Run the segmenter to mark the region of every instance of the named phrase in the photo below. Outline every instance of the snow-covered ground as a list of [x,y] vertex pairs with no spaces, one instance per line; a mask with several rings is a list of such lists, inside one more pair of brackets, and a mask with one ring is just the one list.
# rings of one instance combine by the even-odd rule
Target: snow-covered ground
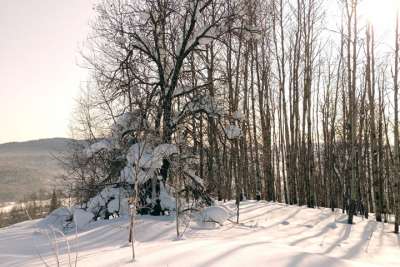
[[[73,252],[78,247],[78,266],[144,266],[265,266],[305,267],[354,266],[400,266],[400,237],[392,233],[393,226],[357,217],[354,225],[346,225],[346,215],[333,213],[328,209],[315,209],[264,202],[246,201],[241,203],[240,225],[225,221],[223,226],[207,229],[200,227],[194,223],[186,232],[183,240],[176,241],[174,217],[154,217],[146,216],[140,217],[137,223],[136,262],[131,262],[131,250],[128,244],[128,218],[120,218],[108,221],[99,221],[91,223],[84,229],[79,231],[77,240],[74,232],[67,235]],[[44,235],[37,232],[37,220],[18,224],[0,230],[0,266],[44,266],[39,257],[38,251],[51,266],[55,266],[52,248]],[[63,266],[68,266],[65,244],[60,241],[60,256]],[[234,202],[225,204],[229,209],[234,209]],[[71,252],[71,262],[76,255]]]

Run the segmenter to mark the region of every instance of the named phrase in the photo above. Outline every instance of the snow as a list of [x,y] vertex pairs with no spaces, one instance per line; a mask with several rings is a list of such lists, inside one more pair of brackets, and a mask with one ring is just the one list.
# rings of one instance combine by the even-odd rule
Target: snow
[[[191,112],[195,112],[199,110],[203,110],[208,114],[211,116],[224,115],[223,104],[216,101],[214,97],[207,95],[203,96],[202,96],[195,100],[187,104],[187,110]],[[179,120],[179,116],[176,118],[174,118],[174,122],[175,121]]]
[[78,229],[82,229],[93,219],[94,215],[94,214],[88,211],[86,211],[82,209],[75,209],[73,215],[73,220],[75,224]]
[[174,154],[179,154],[177,146],[173,144],[161,144],[157,146],[156,146],[153,152],[152,165],[151,163],[153,169],[157,168],[157,169],[161,168],[163,163],[163,159],[168,158]]
[[238,127],[234,125],[230,125],[225,128],[225,132],[228,139],[235,139],[241,137],[242,133],[241,129]]
[[239,110],[235,111],[233,114],[233,118],[237,120],[242,121],[244,118],[244,114]]
[[133,176],[134,170],[133,166],[130,166],[128,165],[121,170],[120,175],[121,181],[126,182],[132,184],[134,183],[134,178]]
[[160,204],[162,208],[162,209],[175,210],[176,208],[176,201],[174,197],[172,197],[170,193],[168,193],[166,186],[164,186],[163,182],[160,182],[160,194],[159,196],[160,200]]
[[102,150],[107,150],[111,149],[111,144],[109,140],[105,139],[102,140],[97,142],[91,145],[85,150],[87,157],[91,157],[96,153],[97,153]]
[[137,172],[135,167],[128,165],[121,170],[121,175],[120,173],[121,180],[131,184],[133,184],[138,180],[140,184],[144,183],[152,177],[154,176],[154,169],[149,169],[145,170],[145,171],[140,168],[137,169]]
[[140,168],[152,169],[156,169],[161,168],[163,159],[168,157],[174,154],[178,153],[178,149],[176,145],[170,144],[161,144],[155,147],[153,151],[150,146],[143,143],[136,143],[129,148],[126,158],[129,166],[138,164]]
[[223,225],[225,221],[229,219],[232,215],[228,210],[222,207],[216,206],[212,206],[204,209],[201,214],[202,220],[204,222],[215,222],[221,225]]
[[[153,150],[147,145],[143,143],[136,143],[129,148],[126,158],[128,163],[125,169],[122,170],[121,175],[122,179],[132,183],[138,178],[141,183],[143,183],[153,176],[153,171],[149,170],[155,170],[161,168],[163,163],[163,159],[167,158],[174,154],[178,154],[178,149],[176,145],[170,144],[161,144],[157,146]],[[147,171],[138,170],[139,173],[135,173],[135,169],[131,166],[138,165],[140,168],[147,169]]]
[[132,117],[135,115],[129,112],[126,112],[124,113],[116,119],[115,124],[119,126],[123,129],[128,129],[131,123],[132,119]]
[[194,88],[193,87],[189,87],[177,86],[175,89],[173,96],[175,97],[178,96],[186,94],[184,93],[192,92]]
[[87,206],[88,210],[95,214],[96,214],[100,211],[102,207],[104,207],[106,203],[106,199],[105,199],[99,194],[92,198],[88,201]]
[[135,110],[131,112],[126,112],[117,117],[113,126],[112,127],[112,136],[114,140],[114,141],[118,141],[122,136],[123,133],[129,130],[137,130],[142,128],[146,126],[145,125],[141,125],[139,118],[141,118],[141,111],[139,110]]
[[154,158],[158,159],[168,157],[174,154],[176,154],[178,153],[178,149],[176,145],[172,144],[160,144],[155,148],[153,153],[154,157]]
[[[351,225],[346,224],[346,215],[326,209],[312,209],[262,201],[243,201],[240,206],[240,223],[236,224],[226,220],[222,226],[210,229],[206,229],[193,225],[187,229],[182,240],[176,241],[175,216],[138,216],[136,227],[136,262],[131,262],[131,249],[127,241],[129,220],[126,216],[111,220],[103,220],[89,223],[83,230],[79,230],[76,239],[74,230],[66,234],[66,238],[70,241],[72,254],[79,250],[77,266],[84,267],[88,266],[105,267],[111,266],[122,267],[135,266],[139,267],[168,266],[262,266],[285,267],[368,267],[376,266],[395,267],[400,266],[400,237],[393,234],[393,225],[378,223],[372,219],[355,218],[355,224]],[[35,247],[51,266],[56,266],[48,240],[45,236],[35,234],[38,220],[20,223],[0,230],[0,265],[11,267],[31,267],[44,266],[37,254]],[[68,266],[68,258],[65,242],[59,242],[61,266]],[[234,212],[236,204],[232,201],[221,205]]]
[[204,187],[204,181],[201,177],[197,176],[193,170],[189,169],[186,167],[184,171],[185,171],[186,174],[190,176],[190,178],[194,180],[197,184],[199,184]]
[[152,157],[150,149],[143,143],[136,143],[129,148],[126,157],[127,160],[129,165],[134,165],[138,164],[139,167],[144,168],[150,168],[151,166],[151,159]]
[[104,208],[108,209],[109,211],[111,210],[114,212],[118,210],[119,210],[119,201],[117,200],[122,199],[127,197],[127,194],[125,190],[121,188],[116,188],[109,186],[105,188],[102,191],[94,197],[89,200],[87,204],[87,210],[93,213],[93,214],[97,214]]
[[42,230],[47,230],[56,229],[62,231],[69,229],[74,228],[76,224],[78,229],[82,229],[94,218],[94,214],[88,211],[78,208],[74,208],[71,210],[65,207],[60,207],[52,212],[47,216],[43,219],[38,221],[36,227]]
[[65,207],[60,207],[55,210],[43,219],[41,220],[37,223],[37,227],[41,229],[45,229],[54,228],[62,231],[67,224],[72,221],[72,217],[73,215],[69,209]]
[[119,215],[121,216],[128,215],[129,213],[129,203],[128,198],[123,198],[120,200]]
[[113,213],[118,211],[119,209],[119,199],[112,199],[108,204],[107,206],[108,212],[112,214]]

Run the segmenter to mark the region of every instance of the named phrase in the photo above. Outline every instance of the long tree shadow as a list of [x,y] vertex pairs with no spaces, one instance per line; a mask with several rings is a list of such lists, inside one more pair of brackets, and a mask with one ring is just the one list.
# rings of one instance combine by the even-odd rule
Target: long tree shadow
[[380,251],[383,246],[384,227],[384,224],[381,228],[381,230],[379,234],[379,245]]
[[[335,226],[335,224],[329,224],[325,226],[317,233],[309,236],[308,236],[301,238],[290,243],[291,246],[294,246],[308,239],[314,238],[324,234],[328,232],[329,230],[337,228]],[[313,219],[306,221],[299,226],[303,226],[311,228],[312,228],[316,225],[317,225],[326,220],[330,218],[332,214],[327,214],[323,212],[325,211],[321,211],[318,219]]]
[[312,235],[301,238],[294,241],[289,244],[289,245],[294,246],[309,239],[315,238],[325,234],[329,232],[331,230],[335,228],[330,224],[329,224],[325,226],[324,226],[320,231]]
[[[300,209],[296,209],[295,212],[292,213],[286,217],[270,225],[262,227],[263,230],[269,229],[281,224],[286,221],[287,221],[295,216],[301,211]],[[240,224],[238,225],[236,224],[232,224],[232,227],[228,229],[225,230],[227,230],[238,227],[239,226],[240,228]],[[269,211],[265,213],[257,216],[255,216],[255,218],[269,213],[272,211]],[[279,209],[281,208],[277,208],[275,210]]]
[[243,223],[245,223],[260,217],[264,216],[273,212],[281,209],[285,207],[278,207],[266,211],[266,212],[259,214],[255,215],[251,217],[246,218],[241,221],[239,219],[239,225],[237,224],[235,222],[231,222],[231,226],[228,228],[223,229],[222,231],[226,231],[231,229],[234,228],[238,227],[240,225],[243,226],[244,226]]
[[[341,265],[337,258],[326,256],[321,256],[316,254],[312,254],[304,252],[290,258],[292,259],[287,266],[288,267],[298,267],[296,266],[303,267],[340,267]],[[313,257],[311,261],[306,263],[304,261],[311,257]]]
[[244,223],[252,220],[266,215],[273,212],[284,208],[285,207],[276,207],[278,208],[274,208],[267,211],[263,213],[255,215],[251,217],[246,218],[241,222]]
[[400,248],[400,236],[398,233],[397,236],[397,246],[398,244]]
[[[305,253],[295,256],[291,262],[289,263],[288,267],[303,266],[340,266],[340,262],[334,257],[330,257],[325,255],[331,252],[338,245],[344,241],[349,238],[352,229],[352,225],[345,225],[345,228],[341,237],[323,253],[319,254],[327,256],[323,260],[323,262],[320,261],[314,264],[309,265],[309,264],[305,265],[304,262],[305,258],[310,254]],[[377,227],[377,223],[374,221],[369,221],[365,226],[363,231],[361,235],[362,236],[361,240],[348,251],[342,258],[345,259],[351,259],[358,255],[364,246],[368,245],[371,236]]]
[[331,212],[327,213],[326,214],[324,210],[321,210],[318,216],[320,218],[315,219],[311,219],[309,220],[304,222],[303,225],[312,225],[314,226],[318,224],[328,218],[332,216],[333,213]]
[[363,232],[362,232],[360,241],[350,248],[342,258],[349,259],[356,257],[361,252],[362,248],[369,244],[371,238],[373,233],[376,229],[378,224],[374,221],[368,221],[368,222],[365,226]]
[[291,213],[290,215],[279,221],[273,224],[267,226],[262,229],[269,229],[281,224],[284,222],[286,222],[290,219],[296,216],[301,210],[302,209],[296,209],[295,212]]
[[215,264],[219,261],[220,261],[224,258],[236,252],[245,248],[246,248],[259,245],[268,244],[272,242],[266,241],[262,241],[258,242],[255,242],[253,243],[236,246],[236,247],[229,250],[221,254],[219,254],[212,258],[198,265],[201,266],[209,266],[213,264]]
[[342,236],[336,240],[333,244],[324,251],[323,254],[327,254],[331,252],[341,243],[349,238],[352,229],[352,225],[350,225],[346,224],[345,226],[344,224],[344,230],[342,230]]
[[[115,246],[117,247],[121,245],[121,240],[125,240],[128,241],[129,232],[127,223],[124,222],[124,226],[119,225],[117,220],[111,224],[98,226],[92,229],[89,229],[80,233],[77,241],[73,241],[81,252],[82,251],[95,249],[103,244],[107,246]],[[140,242],[149,242],[157,240],[161,240],[166,237],[168,237],[175,227],[171,220],[166,221],[158,220],[149,220],[144,224],[139,224],[136,229],[136,235],[135,239]],[[151,235],[144,234],[143,228],[152,229],[154,230]],[[163,227],[157,227],[159,224],[167,222],[170,225]],[[70,233],[71,237],[73,237],[74,233]]]

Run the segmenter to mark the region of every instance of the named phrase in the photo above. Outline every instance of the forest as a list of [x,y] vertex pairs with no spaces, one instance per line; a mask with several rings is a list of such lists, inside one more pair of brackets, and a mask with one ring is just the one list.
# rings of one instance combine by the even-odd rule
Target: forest
[[80,139],[71,146],[72,153],[62,159],[66,171],[62,181],[78,202],[99,217],[106,218],[129,206],[139,213],[159,215],[175,209],[178,214],[220,201],[236,200],[239,223],[239,202],[246,199],[263,200],[310,207],[340,208],[347,216],[347,223],[352,224],[355,215],[368,216],[373,212],[377,221],[394,223],[394,232],[399,233],[400,211],[399,99],[399,15],[398,10],[384,41],[376,38],[375,25],[366,17],[361,0],[135,0],[105,0],[95,6],[96,15],[86,48],[82,51],[83,64],[91,73],[83,89],[74,114],[72,130],[74,139]]

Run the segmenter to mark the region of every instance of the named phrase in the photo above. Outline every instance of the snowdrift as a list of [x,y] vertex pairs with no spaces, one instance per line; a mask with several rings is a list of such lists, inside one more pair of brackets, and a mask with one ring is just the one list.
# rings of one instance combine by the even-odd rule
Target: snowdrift
[[[236,224],[225,219],[220,227],[206,229],[194,225],[187,229],[182,240],[176,241],[175,216],[139,216],[136,226],[136,251],[137,261],[132,265],[131,252],[128,242],[128,218],[122,217],[110,221],[106,220],[91,222],[78,232],[77,240],[73,231],[65,236],[70,242],[72,253],[78,251],[78,267],[89,266],[103,267],[114,266],[138,266],[142,267],[161,266],[258,266],[287,267],[368,267],[375,266],[396,267],[400,266],[400,237],[392,233],[393,225],[378,223],[372,219],[368,220],[356,217],[354,226],[346,224],[346,216],[338,212],[333,213],[328,209],[314,209],[267,202],[243,201],[240,206],[240,223]],[[0,266],[17,267],[25,266],[34,267],[43,265],[37,254],[38,250],[50,266],[56,266],[51,248],[45,236],[35,234],[36,225],[51,220],[48,218],[44,220],[25,222],[0,230]],[[228,202],[222,207],[211,207],[201,213],[217,220],[219,216],[226,216],[236,209],[234,202]],[[65,242],[58,242],[62,266],[68,266],[68,258]],[[65,214],[60,209],[59,214]],[[226,217],[221,217],[221,222]]]

